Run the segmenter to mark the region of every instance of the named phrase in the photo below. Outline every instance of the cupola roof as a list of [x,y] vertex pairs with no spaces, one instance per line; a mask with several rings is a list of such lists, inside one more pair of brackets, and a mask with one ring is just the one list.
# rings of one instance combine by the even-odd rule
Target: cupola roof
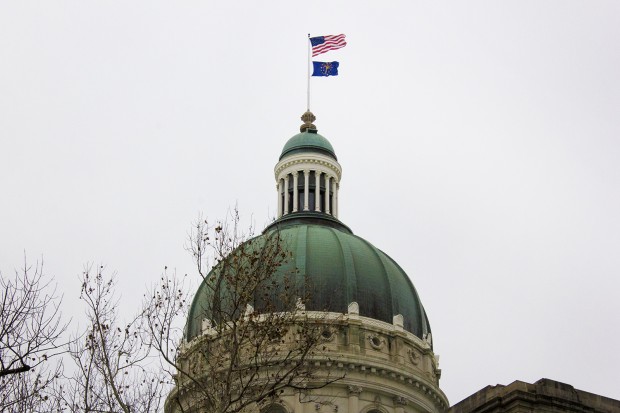
[[330,156],[337,160],[335,152],[330,142],[322,135],[318,134],[316,130],[308,130],[298,134],[289,139],[284,146],[279,159],[283,159],[285,156],[297,153],[308,152],[316,152],[325,154]]
[[291,154],[306,152],[316,152],[326,154],[337,160],[335,152],[330,142],[323,136],[318,134],[316,126],[313,123],[316,118],[313,113],[308,111],[303,114],[301,118],[304,122],[300,128],[300,133],[289,139],[285,144],[279,159]]

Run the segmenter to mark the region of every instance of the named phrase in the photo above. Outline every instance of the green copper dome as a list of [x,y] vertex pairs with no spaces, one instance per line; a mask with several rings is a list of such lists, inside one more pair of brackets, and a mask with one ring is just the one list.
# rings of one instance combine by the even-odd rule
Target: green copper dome
[[328,140],[314,130],[310,129],[300,133],[294,136],[288,140],[283,149],[279,159],[281,160],[284,156],[296,153],[318,152],[330,156],[336,160],[337,158],[334,149]]
[[[273,236],[278,230],[292,258],[278,268],[274,276],[283,278],[289,274],[295,273],[303,280],[310,290],[309,295],[310,302],[306,303],[306,310],[325,310],[342,313],[346,313],[350,302],[358,302],[360,315],[389,323],[393,323],[393,316],[399,314],[404,315],[404,329],[421,338],[431,331],[428,320],[415,288],[402,268],[387,255],[367,241],[355,235],[335,218],[326,219],[315,213],[304,213],[274,222],[258,239]],[[186,333],[188,341],[200,334],[202,320],[210,317],[205,311],[211,299],[209,290],[203,283],[197,291],[189,313]],[[209,275],[217,274],[217,266]],[[264,246],[264,241],[258,243]]]

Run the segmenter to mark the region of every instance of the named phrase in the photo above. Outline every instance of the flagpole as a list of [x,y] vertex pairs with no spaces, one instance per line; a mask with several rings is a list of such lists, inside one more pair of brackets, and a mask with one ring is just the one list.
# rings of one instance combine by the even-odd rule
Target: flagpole
[[308,52],[307,73],[307,111],[310,111],[310,70],[311,50],[310,33],[308,33]]

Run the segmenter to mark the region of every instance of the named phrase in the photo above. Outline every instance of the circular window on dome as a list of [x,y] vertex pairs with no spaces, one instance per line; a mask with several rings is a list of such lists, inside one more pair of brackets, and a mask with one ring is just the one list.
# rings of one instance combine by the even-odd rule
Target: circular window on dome
[[375,349],[379,350],[383,348],[384,344],[384,340],[378,335],[373,335],[369,336],[369,342],[371,346]]
[[321,337],[322,341],[326,342],[330,342],[334,340],[335,338],[335,334],[334,330],[328,327],[326,327],[322,330],[321,335]]

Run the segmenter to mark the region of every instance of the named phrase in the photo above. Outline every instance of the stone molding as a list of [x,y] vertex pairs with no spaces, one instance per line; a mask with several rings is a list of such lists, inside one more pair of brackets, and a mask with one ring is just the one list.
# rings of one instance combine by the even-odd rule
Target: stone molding
[[340,181],[342,173],[342,169],[338,162],[324,155],[312,153],[306,153],[308,154],[294,155],[286,158],[277,163],[274,169],[274,174],[277,181],[284,176],[297,171],[302,171],[305,169],[312,170],[316,170],[336,178],[336,182]]
[[[379,392],[389,398],[397,401],[396,397],[413,398],[415,406],[424,399],[438,411],[442,411],[448,408],[448,401],[437,385],[438,377],[432,374],[437,371],[438,364],[428,342],[406,331],[400,331],[396,325],[358,315],[315,311],[306,311],[303,316],[326,325],[326,330],[332,333],[323,343],[334,351],[325,357],[318,357],[312,361],[316,367],[325,367],[325,372],[331,375],[342,374],[345,378],[343,383],[333,383],[351,396],[364,386],[371,394]],[[205,334],[197,337],[182,346],[183,350],[179,357],[190,361],[194,353],[209,336]],[[359,339],[368,343],[366,349],[360,348],[356,341],[351,341],[353,329],[357,330]],[[378,382],[387,388],[392,388],[392,395],[386,394],[377,387]],[[381,341],[377,349],[372,344],[371,338],[376,338]],[[390,346],[392,350],[387,345],[387,339],[394,341],[396,347]],[[407,395],[396,389],[403,386],[407,389]],[[364,377],[363,383],[357,379],[353,377]],[[341,331],[347,333],[342,336]]]

